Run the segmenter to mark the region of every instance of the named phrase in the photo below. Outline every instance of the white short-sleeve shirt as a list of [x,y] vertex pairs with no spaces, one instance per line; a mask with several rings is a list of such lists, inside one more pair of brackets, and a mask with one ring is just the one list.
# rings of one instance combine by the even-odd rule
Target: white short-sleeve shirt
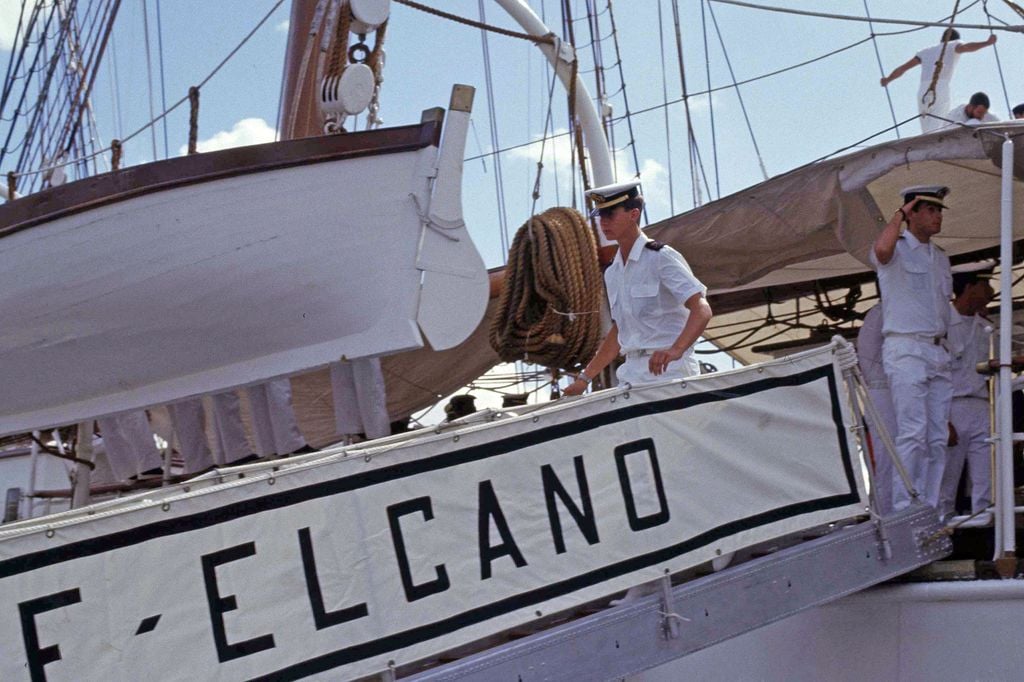
[[948,344],[950,353],[953,390],[954,397],[969,397],[988,398],[987,377],[976,372],[976,364],[988,360],[990,345],[989,322],[979,316],[963,316],[953,308],[951,312],[951,318],[948,333]]
[[883,334],[917,334],[925,336],[941,336],[946,334],[951,310],[952,279],[948,255],[932,242],[922,243],[908,230],[897,241],[894,254],[889,263],[883,265],[877,259],[873,248],[870,252],[870,259],[876,270],[882,294]]
[[645,246],[652,241],[642,233],[633,245],[624,264],[619,253],[604,274],[613,321],[617,324],[619,344],[623,353],[639,350],[649,350],[667,348],[675,342],[687,322],[689,313],[684,304],[695,294],[706,295],[706,288],[693,274],[688,264],[680,253],[668,246],[655,250]]
[[944,116],[951,121],[964,124],[973,125],[983,122],[995,122],[1000,119],[987,111],[982,119],[969,118],[965,110],[967,104],[962,104],[955,107]]

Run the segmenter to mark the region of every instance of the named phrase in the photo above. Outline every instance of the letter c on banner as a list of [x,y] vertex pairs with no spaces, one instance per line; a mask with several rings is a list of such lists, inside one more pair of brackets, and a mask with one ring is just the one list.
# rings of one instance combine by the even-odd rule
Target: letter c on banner
[[[629,525],[633,531],[643,530],[663,524],[669,521],[670,515],[654,442],[650,437],[617,446],[614,451],[618,476],[626,508]],[[625,459],[631,454],[647,451],[647,453],[658,499],[659,510],[642,517],[638,516],[632,485]]]
[[418,584],[414,584],[400,521],[400,517],[418,512],[422,514],[425,521],[433,520],[432,504],[429,495],[390,505],[387,509],[388,519],[402,583],[407,601],[411,602],[449,589],[450,583],[445,566],[441,564],[435,566],[436,579]]

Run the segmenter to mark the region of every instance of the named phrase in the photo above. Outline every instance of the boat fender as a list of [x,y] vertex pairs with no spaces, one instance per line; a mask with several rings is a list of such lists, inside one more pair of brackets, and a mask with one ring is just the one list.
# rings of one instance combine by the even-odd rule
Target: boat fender
[[657,241],[650,241],[645,244],[644,247],[651,250],[655,251],[659,251],[665,247],[665,243]]

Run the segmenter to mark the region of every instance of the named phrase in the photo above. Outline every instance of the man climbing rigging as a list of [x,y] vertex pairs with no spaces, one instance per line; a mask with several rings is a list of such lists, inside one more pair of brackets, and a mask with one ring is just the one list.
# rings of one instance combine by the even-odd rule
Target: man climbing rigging
[[959,33],[954,29],[947,29],[943,32],[941,43],[920,51],[912,58],[892,71],[889,75],[882,78],[880,82],[883,87],[900,77],[909,70],[919,65],[922,69],[917,102],[922,132],[927,133],[943,126],[943,121],[928,115],[944,116],[951,108],[949,86],[960,54],[976,51],[996,43],[997,38],[994,33],[986,40],[981,42],[961,43]]

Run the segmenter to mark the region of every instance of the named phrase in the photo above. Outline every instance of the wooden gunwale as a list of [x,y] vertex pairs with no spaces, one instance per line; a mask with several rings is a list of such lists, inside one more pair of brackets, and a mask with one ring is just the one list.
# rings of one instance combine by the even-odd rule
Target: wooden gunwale
[[38,192],[0,206],[0,238],[67,216],[143,195],[213,180],[279,169],[373,155],[398,153],[440,144],[444,109],[425,110],[421,124],[336,135],[301,138],[191,155],[144,164],[102,174]]

